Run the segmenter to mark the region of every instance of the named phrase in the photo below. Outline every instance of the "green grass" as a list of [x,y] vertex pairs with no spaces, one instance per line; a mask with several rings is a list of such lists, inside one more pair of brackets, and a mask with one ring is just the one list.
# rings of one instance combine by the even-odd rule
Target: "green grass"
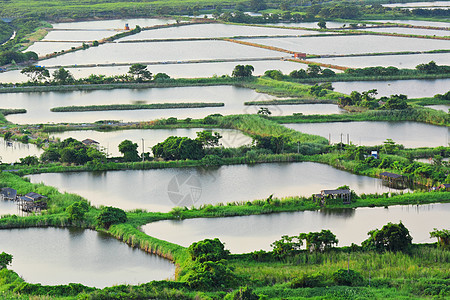
[[427,123],[435,125],[449,126],[449,116],[446,112],[435,110],[428,108],[408,108],[410,109],[398,110],[372,110],[360,113],[335,114],[331,115],[295,115],[289,116],[271,117],[270,119],[280,123],[313,123],[336,122],[374,121],[413,121]]

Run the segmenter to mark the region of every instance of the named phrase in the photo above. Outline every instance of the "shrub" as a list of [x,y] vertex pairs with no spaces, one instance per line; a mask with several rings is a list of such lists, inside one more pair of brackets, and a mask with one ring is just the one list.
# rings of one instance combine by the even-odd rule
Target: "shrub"
[[218,261],[227,258],[230,252],[224,249],[224,244],[217,238],[213,239],[207,239],[191,244],[188,249],[189,253],[191,256],[192,260],[199,262],[214,261]]
[[308,288],[316,287],[320,286],[323,280],[323,276],[319,273],[315,273],[311,274],[302,273],[299,277],[293,279],[290,284],[291,288],[301,288],[310,287]]
[[346,270],[347,269],[339,269],[339,270],[334,273],[333,272],[332,278],[333,276],[333,280],[337,285],[354,286],[358,286],[362,284],[363,283],[363,279],[362,275],[358,272],[350,269]]
[[126,222],[127,220],[126,212],[121,209],[113,207],[103,207],[100,213],[96,218],[98,225],[103,227],[107,229],[113,224],[117,224]]

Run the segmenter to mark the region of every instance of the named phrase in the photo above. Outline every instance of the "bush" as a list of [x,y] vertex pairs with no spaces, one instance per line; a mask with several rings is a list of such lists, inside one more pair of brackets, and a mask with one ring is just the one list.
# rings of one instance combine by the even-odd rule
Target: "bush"
[[191,288],[203,290],[217,290],[224,289],[227,287],[234,286],[237,282],[236,276],[234,275],[232,271],[227,265],[227,260],[221,260],[219,261],[213,261],[197,262],[193,267],[186,275],[184,279],[188,284]]
[[291,288],[301,288],[310,287],[308,288],[316,287],[320,286],[323,280],[323,276],[319,273],[308,274],[304,273],[298,277],[293,279],[290,284]]
[[201,262],[212,261],[218,261],[227,258],[230,252],[224,249],[224,244],[217,238],[213,239],[207,239],[191,244],[188,249],[190,255],[193,261]]
[[333,272],[332,278],[333,276],[333,281],[338,285],[353,286],[357,286],[362,285],[363,281],[363,277],[362,276],[359,272],[349,269],[350,270],[343,269],[339,269],[339,270],[334,273]]
[[126,222],[127,220],[126,212],[121,209],[113,207],[103,207],[100,213],[96,218],[98,225],[103,227],[107,229],[113,224],[117,224]]
[[371,231],[368,233],[370,237],[362,243],[363,248],[367,250],[390,251],[404,251],[408,250],[411,244],[412,238],[409,233],[409,231],[402,223],[396,224],[390,222],[384,226],[381,230],[376,229]]

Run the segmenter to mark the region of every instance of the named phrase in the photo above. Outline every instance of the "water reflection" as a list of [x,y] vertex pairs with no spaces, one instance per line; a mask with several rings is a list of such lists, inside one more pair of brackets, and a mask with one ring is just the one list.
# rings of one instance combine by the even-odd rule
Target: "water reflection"
[[100,288],[117,284],[138,284],[156,280],[161,280],[173,277],[174,273],[174,265],[167,260],[161,258],[130,247],[109,236],[89,230],[50,228],[31,228],[23,229],[0,230],[0,249],[14,256],[11,268],[28,282],[33,283],[40,283],[44,285],[53,285],[73,283],[79,283]]
[[302,232],[320,231],[324,229],[329,229],[336,235],[339,241],[338,246],[345,246],[354,243],[359,244],[368,238],[367,232],[381,227],[389,222],[397,223],[401,221],[409,230],[414,243],[428,243],[437,241],[430,238],[429,233],[434,228],[446,228],[448,224],[448,217],[450,213],[450,203],[439,204],[394,206],[387,209],[382,207],[372,208],[345,209],[336,211],[326,210],[251,216],[220,218],[191,219],[180,221],[160,221],[148,224],[142,227],[143,231],[155,237],[187,246],[193,242],[207,238],[218,238],[226,244],[226,248],[230,249],[232,253],[243,253],[262,249],[271,250],[270,244],[284,235],[297,235]]

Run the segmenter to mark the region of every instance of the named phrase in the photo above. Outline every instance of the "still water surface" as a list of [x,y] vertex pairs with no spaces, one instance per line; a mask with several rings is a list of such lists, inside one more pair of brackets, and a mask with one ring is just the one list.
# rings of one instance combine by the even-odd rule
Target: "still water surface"
[[307,124],[309,123],[285,124],[286,127],[305,133],[319,135],[328,139],[331,133],[331,143],[337,143],[342,142],[347,143],[347,135],[349,136],[349,140],[355,144],[360,145],[382,145],[386,139],[391,139],[398,144],[401,144],[408,148],[447,146],[449,139],[450,128],[442,126],[438,126],[414,122],[342,122]]
[[128,246],[109,236],[90,230],[49,228],[30,228],[26,229],[0,229],[0,249],[14,256],[11,268],[28,282],[33,283],[40,283],[44,285],[56,285],[72,283],[78,283],[99,288],[120,284],[138,284],[156,280],[163,280],[174,276],[175,269],[174,265],[165,259]]
[[373,89],[377,89],[377,97],[388,96],[396,94],[403,94],[408,96],[408,98],[413,98],[432,97],[437,94],[444,94],[449,90],[450,84],[450,78],[445,79],[419,80],[370,81],[335,82],[332,84],[336,91],[342,93],[349,94],[353,91],[363,92]]
[[353,57],[337,57],[329,58],[311,59],[312,61],[349,67],[358,68],[381,66],[385,67],[392,66],[405,69],[414,69],[418,65],[424,63],[428,63],[431,61],[435,61],[439,65],[450,65],[450,55],[447,53],[426,53],[424,54],[394,55],[365,56]]
[[259,44],[276,47],[297,52],[304,52],[310,54],[327,55],[338,54],[352,54],[373,53],[411,51],[426,51],[440,49],[450,49],[450,41],[446,40],[436,40],[387,36],[359,35],[347,35],[345,36],[334,36],[289,38],[266,38],[244,39],[244,41],[248,41]]
[[154,237],[177,243],[183,246],[188,246],[193,242],[208,238],[219,238],[232,253],[244,253],[262,249],[268,251],[272,250],[270,244],[280,239],[282,235],[297,235],[302,232],[320,231],[324,229],[329,229],[336,235],[339,241],[338,246],[348,246],[352,243],[359,244],[368,238],[367,232],[376,228],[381,229],[381,227],[389,222],[397,223],[401,221],[408,228],[413,239],[413,243],[427,243],[436,242],[436,239],[430,239],[429,232],[436,228],[448,228],[448,218],[450,214],[450,203],[424,205],[394,206],[387,208],[365,208],[334,210],[308,211],[300,212],[221,218],[192,219],[179,221],[168,220],[151,223],[142,227],[145,233]]
[[0,138],[0,161],[4,163],[12,163],[19,162],[19,159],[28,156],[39,156],[43,151],[34,144],[28,143],[30,144],[25,144],[20,142],[12,141],[7,142],[2,138]]
[[[2,108],[24,108],[28,112],[24,114],[8,115],[7,119],[13,123],[24,124],[74,122],[94,122],[100,120],[145,121],[171,117],[183,118],[202,118],[210,114],[219,113],[223,115],[248,113],[249,114],[257,113],[261,106],[244,106],[245,101],[260,101],[274,99],[274,96],[258,93],[250,89],[231,86],[216,86],[196,87],[157,88],[135,89],[123,89],[63,92],[25,93],[12,93],[2,94]],[[50,112],[52,107],[67,106],[103,105],[116,104],[132,104],[137,102],[142,103],[177,103],[214,102],[225,103],[224,107],[157,109],[118,111],[66,112]],[[293,105],[267,106],[274,116],[281,115],[290,115],[294,113],[313,114],[329,114],[343,112],[338,106],[333,104],[307,104],[303,105]]]
[[78,194],[86,198],[94,205],[109,205],[128,210],[139,208],[155,211],[167,211],[176,206],[186,206],[244,201],[268,198],[272,193],[274,197],[301,196],[310,196],[324,189],[333,189],[343,185],[348,185],[359,194],[364,193],[381,193],[390,191],[389,187],[383,186],[380,179],[356,175],[335,169],[327,165],[308,162],[300,163],[276,163],[268,164],[223,166],[216,169],[192,168],[182,168],[96,172],[82,172],[35,174],[27,176],[34,183],[42,182],[47,185],[54,186],[60,190]]

